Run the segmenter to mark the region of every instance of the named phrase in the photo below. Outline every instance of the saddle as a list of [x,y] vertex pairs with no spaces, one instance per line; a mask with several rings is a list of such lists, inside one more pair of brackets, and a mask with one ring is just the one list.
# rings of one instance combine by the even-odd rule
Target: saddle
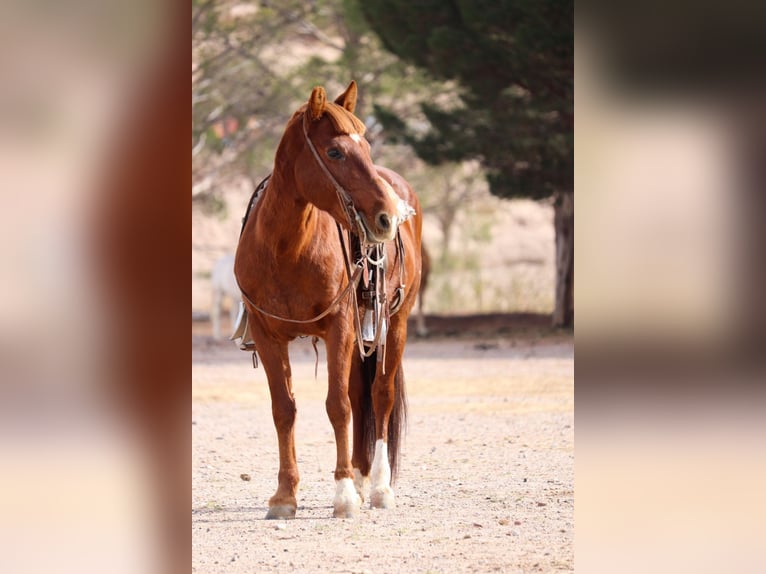
[[[234,326],[233,334],[228,338],[237,344],[241,350],[255,352],[255,345],[253,340],[250,335],[248,327],[248,315],[243,301],[240,300],[238,306],[238,314]],[[267,187],[271,174],[268,174],[256,187],[250,198],[246,211],[242,219],[242,224],[240,234],[240,238],[252,210],[257,203],[264,189]]]

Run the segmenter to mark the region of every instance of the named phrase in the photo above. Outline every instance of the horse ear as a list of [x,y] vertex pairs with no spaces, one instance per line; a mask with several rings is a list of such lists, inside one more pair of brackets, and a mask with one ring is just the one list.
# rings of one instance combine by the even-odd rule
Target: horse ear
[[326,93],[323,87],[317,86],[312,91],[308,104],[311,120],[317,120],[323,116],[327,98],[326,97]]
[[357,87],[356,82],[352,80],[347,88],[335,101],[335,103],[343,107],[353,114],[355,109],[357,100]]

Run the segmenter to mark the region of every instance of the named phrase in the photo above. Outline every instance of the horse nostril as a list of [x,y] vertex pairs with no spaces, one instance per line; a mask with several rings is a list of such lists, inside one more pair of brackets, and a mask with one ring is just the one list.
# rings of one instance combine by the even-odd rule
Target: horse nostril
[[380,230],[384,231],[388,231],[391,226],[391,221],[389,217],[386,213],[380,213],[377,217],[377,224]]

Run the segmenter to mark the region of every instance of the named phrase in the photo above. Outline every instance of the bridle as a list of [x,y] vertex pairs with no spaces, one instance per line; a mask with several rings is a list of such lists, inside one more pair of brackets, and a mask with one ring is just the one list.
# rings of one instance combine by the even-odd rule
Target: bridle
[[[359,258],[353,265],[341,225],[336,221],[348,283],[337,295],[326,309],[314,317],[304,320],[299,320],[278,316],[263,309],[251,300],[236,280],[244,299],[258,312],[268,317],[282,321],[297,324],[306,324],[315,322],[330,314],[343,299],[350,293],[354,319],[355,331],[360,355],[364,360],[378,350],[377,361],[382,364],[383,373],[385,373],[385,331],[390,323],[390,316],[398,312],[404,300],[405,272],[404,261],[405,253],[400,232],[397,228],[395,242],[400,282],[393,305],[387,305],[386,280],[385,266],[386,260],[385,249],[381,243],[369,243],[365,225],[348,192],[334,177],[321,158],[309,136],[307,127],[308,115],[306,111],[302,120],[302,129],[307,146],[321,169],[332,184],[345,214],[349,228],[349,233],[356,233],[359,240]],[[362,278],[365,288],[364,295],[371,299],[372,309],[366,309],[374,315],[374,338],[369,345],[365,345],[357,295],[357,288]],[[261,187],[266,188],[268,176],[259,186],[253,195],[243,222],[243,227]],[[373,265],[373,270],[369,270],[368,264]],[[372,290],[367,287],[373,286]]]
[[307,127],[309,114],[307,110],[304,114],[302,121],[302,129],[306,143],[317,163],[334,187],[339,201],[345,213],[349,229],[353,230],[355,229],[363,243],[367,244],[367,232],[362,219],[354,204],[350,195],[340,183],[335,178],[325,164],[315,147],[309,136]]

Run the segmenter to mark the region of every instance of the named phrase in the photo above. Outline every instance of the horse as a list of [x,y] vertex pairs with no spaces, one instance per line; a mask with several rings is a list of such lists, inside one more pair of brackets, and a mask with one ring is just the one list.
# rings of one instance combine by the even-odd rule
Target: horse
[[237,316],[237,304],[241,299],[241,295],[234,274],[234,264],[235,258],[233,254],[227,253],[215,261],[211,274],[211,287],[212,293],[211,316],[213,336],[216,340],[221,339],[221,308],[224,298],[228,298],[230,305],[229,311],[232,328],[234,327]]
[[[354,80],[334,101],[329,101],[323,87],[314,87],[309,98],[289,119],[276,151],[273,170],[255,202],[251,199],[242,228],[235,261],[235,273],[245,306],[248,331],[267,376],[279,449],[279,465],[276,493],[269,499],[266,519],[295,518],[299,477],[295,447],[296,403],[292,388],[288,343],[301,335],[324,340],[326,346],[328,381],[325,408],[335,434],[336,449],[334,518],[356,517],[369,493],[370,508],[393,508],[396,502],[391,480],[396,477],[406,410],[402,357],[407,337],[407,318],[417,298],[420,280],[422,219],[419,200],[407,181],[395,171],[373,164],[363,122],[354,113],[358,93]],[[352,452],[349,458],[349,423],[353,420]]]

